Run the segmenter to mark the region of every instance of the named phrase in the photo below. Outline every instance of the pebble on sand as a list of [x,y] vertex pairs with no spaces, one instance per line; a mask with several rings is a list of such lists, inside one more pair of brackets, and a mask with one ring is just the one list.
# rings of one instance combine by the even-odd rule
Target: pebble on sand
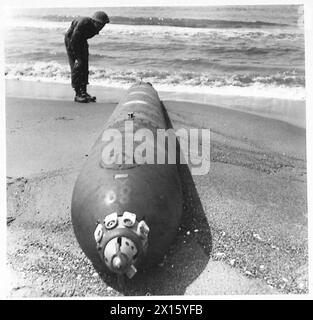
[[236,259],[231,259],[230,262],[231,265],[233,266],[235,263]]
[[259,234],[255,233],[253,233],[253,237],[260,241],[262,241],[262,239]]
[[225,253],[221,252],[217,252],[216,255],[216,257],[224,257],[225,255]]

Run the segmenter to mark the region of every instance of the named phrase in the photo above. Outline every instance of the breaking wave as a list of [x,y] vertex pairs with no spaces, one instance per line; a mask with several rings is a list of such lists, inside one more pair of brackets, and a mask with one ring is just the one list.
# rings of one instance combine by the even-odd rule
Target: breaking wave
[[[212,75],[211,73],[181,72],[171,72],[155,70],[130,70],[126,71],[111,69],[102,69],[90,67],[90,83],[108,86],[119,86],[126,87],[140,80],[148,81],[157,87],[159,86],[164,90],[171,90],[176,91],[183,88],[187,90],[196,92],[200,90],[210,92],[223,94],[229,92],[235,94],[257,96],[266,96],[276,98],[286,98],[296,100],[305,100],[305,76],[294,71],[278,72],[270,75],[258,74],[247,74],[219,75]],[[39,62],[32,64],[25,63],[15,64],[7,64],[5,70],[5,75],[7,79],[31,80],[35,81],[70,82],[70,74],[69,67],[53,61],[49,62]]]

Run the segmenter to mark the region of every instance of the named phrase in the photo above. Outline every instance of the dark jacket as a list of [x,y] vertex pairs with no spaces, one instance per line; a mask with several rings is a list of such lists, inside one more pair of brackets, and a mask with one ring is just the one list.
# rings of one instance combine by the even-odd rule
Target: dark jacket
[[97,30],[91,18],[87,17],[84,17],[73,20],[70,27],[65,35],[65,42],[68,49],[72,51],[72,52],[76,57],[80,57],[83,53],[84,47],[88,46],[87,39],[91,38],[97,34],[99,34],[99,30]]

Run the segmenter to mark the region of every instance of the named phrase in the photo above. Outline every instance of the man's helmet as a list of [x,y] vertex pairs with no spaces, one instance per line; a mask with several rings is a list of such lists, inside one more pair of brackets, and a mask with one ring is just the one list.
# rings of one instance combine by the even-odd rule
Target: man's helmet
[[110,22],[108,15],[104,12],[102,11],[99,11],[95,12],[91,18],[96,21],[102,24],[105,24]]

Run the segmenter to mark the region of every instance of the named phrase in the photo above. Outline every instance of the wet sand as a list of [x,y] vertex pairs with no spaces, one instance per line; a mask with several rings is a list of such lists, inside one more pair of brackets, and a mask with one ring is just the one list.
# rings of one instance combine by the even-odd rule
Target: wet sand
[[[74,236],[70,218],[70,204],[73,185],[93,143],[102,131],[103,125],[114,109],[123,90],[105,90],[98,103],[85,105],[72,102],[72,94],[66,85],[51,84],[50,91],[43,92],[42,86],[34,84],[26,86],[16,83],[7,94],[6,104],[8,225],[7,232],[8,265],[11,277],[9,297],[22,297],[118,296],[171,295],[266,294],[308,293],[308,275],[305,129],[279,120],[240,111],[223,108],[217,104],[202,104],[162,99],[175,128],[211,128],[211,166],[208,175],[191,177],[186,167],[180,169],[184,192],[184,210],[182,224],[177,237],[163,264],[148,272],[136,275],[127,285],[124,292],[120,291],[111,277],[98,275],[80,249]],[[33,96],[28,88],[33,87]]]

